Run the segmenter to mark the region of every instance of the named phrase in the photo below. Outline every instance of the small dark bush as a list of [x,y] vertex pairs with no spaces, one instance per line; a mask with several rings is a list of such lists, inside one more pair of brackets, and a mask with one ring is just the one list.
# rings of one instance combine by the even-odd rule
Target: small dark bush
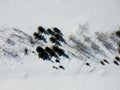
[[115,60],[112,62],[117,65],[119,65],[119,63]]
[[38,29],[38,31],[42,33],[46,31],[45,30],[42,26],[39,26]]

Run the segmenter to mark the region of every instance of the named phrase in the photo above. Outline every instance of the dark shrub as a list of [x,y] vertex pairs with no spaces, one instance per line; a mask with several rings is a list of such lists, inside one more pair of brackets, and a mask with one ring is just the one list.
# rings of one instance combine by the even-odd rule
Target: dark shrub
[[116,36],[120,38],[120,31],[117,31],[116,34]]
[[120,53],[120,48],[118,48],[118,52]]
[[58,28],[54,27],[53,30],[54,32],[60,34],[61,32]]
[[42,33],[46,31],[45,30],[42,26],[39,26],[38,29],[38,31]]
[[36,50],[38,53],[43,52],[45,52],[43,48],[39,46],[36,48]]
[[112,62],[117,65],[119,65],[119,63],[115,60]]

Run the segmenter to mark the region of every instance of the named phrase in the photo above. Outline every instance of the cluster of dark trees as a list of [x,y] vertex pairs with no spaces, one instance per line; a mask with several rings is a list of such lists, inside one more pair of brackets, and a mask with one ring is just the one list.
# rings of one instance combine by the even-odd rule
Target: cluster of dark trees
[[[62,35],[61,30],[56,27],[52,28],[54,29],[47,28],[49,29],[46,29],[41,26],[40,25],[37,29],[37,32],[33,32],[35,33],[33,34],[35,39],[42,40],[46,37],[44,37],[44,34],[49,35],[50,35],[50,39],[49,37],[50,42],[54,43],[55,44],[51,47],[48,46],[44,48],[40,46],[37,47],[36,50],[40,59],[41,58],[44,60],[48,59],[52,61],[51,58],[53,57],[57,58],[55,60],[56,63],[60,63],[59,55],[60,56],[61,56],[65,54],[63,49],[58,46],[62,45],[59,43],[65,41],[63,37],[63,33]],[[62,65],[58,65],[60,66],[58,67],[53,66],[53,68],[58,69],[58,68],[65,69]]]
[[[53,47],[52,48],[48,47],[47,46],[44,50],[42,47],[38,46],[36,49],[37,53],[38,51],[38,56],[43,59],[47,59],[48,56],[53,57],[57,57],[56,53],[60,56],[62,56],[64,54],[64,50],[60,48],[57,46],[53,45]],[[58,62],[58,61],[59,60],[55,61]]]

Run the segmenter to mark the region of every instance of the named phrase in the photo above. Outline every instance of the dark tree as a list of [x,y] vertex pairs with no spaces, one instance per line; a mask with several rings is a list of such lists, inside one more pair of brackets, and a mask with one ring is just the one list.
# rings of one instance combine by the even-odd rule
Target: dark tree
[[39,35],[39,34],[35,32],[33,35],[34,35],[35,39],[42,39],[42,35]]
[[50,40],[52,43],[56,43],[57,41],[57,39],[53,37],[51,37]]
[[57,34],[54,35],[57,40],[62,41],[63,39],[61,35]]
[[117,56],[114,58],[118,61],[120,61],[120,58]]
[[28,49],[26,48],[25,47],[24,52],[27,56],[28,52]]
[[66,69],[61,65],[59,65],[59,69],[60,68],[64,70]]
[[45,29],[41,26],[39,26],[38,29],[39,32],[44,33],[45,31]]
[[54,45],[53,47],[52,47],[55,52],[60,56],[64,54],[64,50]]
[[54,27],[53,30],[55,33],[61,34],[61,31],[56,27]]
[[117,31],[116,34],[116,36],[120,38],[120,31]]
[[88,66],[90,66],[90,64],[88,63],[85,64]]
[[45,51],[42,47],[38,46],[36,49],[36,50],[38,53],[42,52],[46,52]]
[[54,33],[51,29],[47,29],[48,34],[54,35]]
[[103,65],[105,65],[103,61],[101,61],[99,62]]
[[45,50],[51,57],[56,56],[55,52],[50,48],[48,47],[46,47]]
[[119,63],[115,60],[112,62],[117,65],[119,65]]
[[56,59],[55,62],[60,63],[60,60]]
[[105,59],[103,59],[103,61],[109,64],[109,62]]

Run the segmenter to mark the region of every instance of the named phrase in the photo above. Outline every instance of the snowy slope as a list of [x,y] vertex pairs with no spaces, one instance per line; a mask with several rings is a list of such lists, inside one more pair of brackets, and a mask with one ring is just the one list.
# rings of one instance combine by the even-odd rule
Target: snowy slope
[[[115,56],[119,56],[118,50],[117,50],[120,40],[113,35],[111,38],[111,32],[117,31],[120,24],[120,1],[118,0],[58,0],[0,0],[0,43],[0,90],[120,90],[120,85],[119,87],[120,79],[120,66],[113,63]],[[65,40],[66,40],[67,44],[62,43],[62,48],[66,50],[67,56],[68,54],[70,58],[60,57],[62,63],[54,63],[50,61],[44,61],[38,57],[36,50],[36,44],[35,46],[30,43],[31,38],[33,38],[32,35],[36,30],[39,25],[43,26],[47,28],[58,27],[63,32]],[[95,31],[104,32],[110,31],[104,35],[102,35],[106,37],[97,37],[98,34],[90,35],[93,34]],[[100,47],[100,51],[93,50],[92,45],[92,41]],[[104,59],[109,60],[109,64],[101,65],[100,61]],[[54,69],[53,66],[58,66],[61,65],[65,66],[65,70],[60,69]],[[88,47],[82,47],[76,48],[76,41],[80,41],[79,45],[80,44]],[[89,43],[84,41],[86,36],[91,38],[91,40]],[[24,53],[24,48],[28,48],[29,53],[26,56]],[[40,43],[44,47],[53,44],[49,43]],[[81,34],[80,30],[82,29],[84,30],[88,28],[86,33]],[[49,36],[45,35],[48,41]],[[86,63],[90,63],[90,66],[87,66]],[[110,45],[110,47],[105,47],[105,45]],[[52,58],[53,62],[56,58]],[[71,39],[71,36],[75,38]],[[109,42],[103,42],[104,40]],[[79,50],[83,50],[80,53]]]

